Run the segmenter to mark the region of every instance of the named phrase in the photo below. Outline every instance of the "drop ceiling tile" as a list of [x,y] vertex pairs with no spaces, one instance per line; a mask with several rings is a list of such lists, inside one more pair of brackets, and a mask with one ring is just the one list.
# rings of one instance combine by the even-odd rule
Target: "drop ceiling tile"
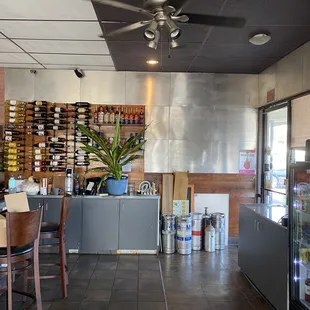
[[[78,67],[83,70],[100,71],[115,71],[115,70],[114,66],[102,66],[86,65],[82,65]],[[76,66],[68,65],[46,65],[44,66],[48,69],[59,69],[72,70],[76,69]]]
[[0,32],[0,39],[4,39],[5,38]]
[[6,63],[0,63],[0,66],[4,68],[21,68],[38,69],[43,69],[44,67],[39,64],[22,64]]
[[75,41],[53,40],[15,40],[13,41],[26,51],[30,53],[53,53],[66,54],[64,53],[73,54],[110,54],[106,43],[104,40],[100,41]]
[[0,20],[0,26],[1,32],[7,36],[12,39],[49,39],[80,40],[98,40],[98,35],[102,33],[98,22],[94,22],[52,21],[8,21]]
[[7,52],[7,53],[16,52],[18,53],[19,52],[23,53],[24,51],[22,50],[15,44],[14,43],[7,39],[0,39],[0,53]]
[[86,55],[52,54],[38,54],[32,53],[34,54],[31,54],[36,60],[43,64],[68,65],[80,66],[85,65],[96,65],[109,66],[113,66],[113,62],[111,57],[107,55]]
[[79,0],[36,0],[18,1],[18,5],[16,1],[8,0],[1,0],[0,19],[37,19],[42,20],[46,19],[51,20],[97,20],[95,12],[92,5],[91,1]]
[[36,61],[26,53],[0,53],[0,63],[14,63],[23,64],[32,63],[36,63]]

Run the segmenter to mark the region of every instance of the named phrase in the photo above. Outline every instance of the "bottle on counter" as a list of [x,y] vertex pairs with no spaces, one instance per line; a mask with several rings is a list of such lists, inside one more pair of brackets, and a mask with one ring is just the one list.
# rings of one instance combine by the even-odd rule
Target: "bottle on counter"
[[94,124],[98,123],[98,111],[96,108],[93,115],[93,120]]
[[124,120],[124,124],[128,124],[129,122],[129,113],[128,112],[129,108],[125,108]]
[[134,119],[133,123],[135,124],[139,124],[139,115],[138,110],[136,107],[134,115]]
[[100,106],[98,116],[98,122],[99,124],[103,124],[104,122],[104,110],[102,106]]
[[129,116],[129,120],[128,123],[130,124],[134,124],[134,117],[133,110],[134,109],[130,108]]
[[107,124],[110,122],[110,113],[108,107],[105,108],[104,117],[104,123]]
[[115,125],[116,121],[118,118],[120,114],[117,106],[116,108],[114,122]]
[[114,109],[115,108],[111,107],[110,116],[109,122],[112,124],[116,123],[115,122],[115,116]]
[[9,180],[8,185],[9,192],[10,194],[15,193],[16,193],[16,181],[13,175],[12,174]]
[[72,169],[67,169],[66,173],[65,184],[65,192],[70,195],[74,194],[73,193],[73,182]]
[[80,191],[80,184],[79,175],[77,172],[74,180],[74,191],[75,195],[78,195]]
[[121,107],[120,118],[120,124],[124,124],[125,122],[125,117],[123,109],[123,107]]

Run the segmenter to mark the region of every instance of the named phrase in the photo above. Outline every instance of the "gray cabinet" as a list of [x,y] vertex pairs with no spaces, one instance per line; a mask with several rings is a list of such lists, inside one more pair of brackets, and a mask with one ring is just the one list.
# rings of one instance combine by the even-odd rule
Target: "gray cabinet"
[[81,253],[107,253],[111,251],[116,251],[118,248],[119,226],[119,199],[109,198],[105,198],[101,199],[96,197],[90,197],[86,198],[83,198],[82,240],[81,247]]
[[34,210],[38,208],[41,203],[42,206],[43,202],[43,199],[41,198],[28,197],[28,202],[30,210]]
[[120,199],[120,211],[119,250],[157,250],[158,220],[159,222],[158,205],[158,199],[133,199]]

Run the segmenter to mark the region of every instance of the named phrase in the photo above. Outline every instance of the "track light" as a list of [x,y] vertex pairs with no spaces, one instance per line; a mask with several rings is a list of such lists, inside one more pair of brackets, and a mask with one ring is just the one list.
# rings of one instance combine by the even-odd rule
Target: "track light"
[[176,40],[171,40],[170,44],[170,48],[173,48],[171,49],[176,48],[180,45],[179,44]]
[[149,41],[148,45],[150,48],[157,49],[158,44],[160,37],[160,32],[157,30],[156,30],[154,39],[151,41]]
[[154,40],[156,36],[156,32],[158,27],[158,23],[156,21],[152,21],[150,25],[148,26],[144,32],[144,38],[149,41],[150,41]]
[[166,24],[167,26],[169,31],[170,37],[173,40],[177,39],[181,34],[181,30],[170,17],[168,19],[167,17]]

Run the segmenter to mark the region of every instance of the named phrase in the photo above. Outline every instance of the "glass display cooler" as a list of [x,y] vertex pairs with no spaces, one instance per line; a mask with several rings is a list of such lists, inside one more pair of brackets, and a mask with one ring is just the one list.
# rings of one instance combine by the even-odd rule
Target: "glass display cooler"
[[289,201],[290,243],[290,261],[289,271],[290,275],[289,279],[290,283],[290,309],[310,309],[310,162],[299,162],[301,163],[292,164],[290,168]]

